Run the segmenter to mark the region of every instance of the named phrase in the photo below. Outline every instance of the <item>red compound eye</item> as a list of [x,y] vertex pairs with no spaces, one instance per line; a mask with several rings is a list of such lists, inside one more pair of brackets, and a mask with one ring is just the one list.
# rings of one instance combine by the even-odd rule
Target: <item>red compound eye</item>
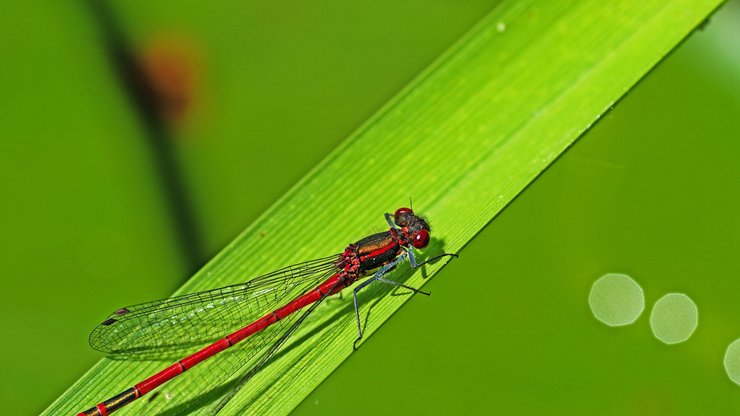
[[416,235],[412,243],[415,248],[420,249],[421,249],[427,246],[429,242],[430,237],[428,231],[421,229]]
[[409,215],[413,215],[413,211],[409,208],[402,207],[402,208],[397,209],[394,214],[394,222],[398,225],[403,227],[405,223],[404,219]]

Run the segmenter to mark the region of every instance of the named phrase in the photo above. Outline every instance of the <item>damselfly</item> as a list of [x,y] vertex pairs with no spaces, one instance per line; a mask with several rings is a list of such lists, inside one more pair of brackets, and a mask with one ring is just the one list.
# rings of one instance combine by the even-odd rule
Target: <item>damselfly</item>
[[[86,416],[105,416],[131,403],[209,358],[219,355],[209,371],[209,380],[225,380],[238,371],[244,371],[221,395],[213,408],[213,414],[222,408],[253,375],[262,368],[325,298],[340,292],[372,272],[372,276],[352,289],[358,334],[354,346],[363,336],[357,293],[375,281],[404,288],[416,293],[429,294],[385,277],[387,273],[406,260],[415,268],[441,257],[457,255],[445,253],[417,263],[413,250],[426,248],[430,239],[430,228],[427,221],[408,208],[399,208],[393,215],[386,213],[385,218],[390,226],[388,231],[371,235],[351,244],[340,254],[289,266],[243,283],[197,293],[193,293],[118,309],[94,329],[90,336],[90,345],[98,350],[114,354],[144,357],[166,352],[170,354],[207,345],[130,388],[77,415]],[[296,293],[302,294],[287,303],[283,298]],[[188,403],[182,403],[180,409],[185,411]],[[251,367],[244,369],[245,363],[252,363]]]

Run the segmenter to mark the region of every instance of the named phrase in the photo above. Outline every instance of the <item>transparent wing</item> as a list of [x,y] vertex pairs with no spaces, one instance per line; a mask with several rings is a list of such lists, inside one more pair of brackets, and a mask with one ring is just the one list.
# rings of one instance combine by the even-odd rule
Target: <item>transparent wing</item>
[[336,271],[337,255],[289,266],[240,284],[134,305],[116,310],[92,331],[89,340],[91,346],[98,351],[120,354],[159,357],[214,341],[253,321],[287,301],[286,296],[306,291]]
[[[188,370],[184,374],[161,386],[150,395],[120,410],[122,415],[139,415],[143,414],[162,416],[197,415],[215,415],[255,373],[264,367],[301,323],[328,295],[328,293],[304,311],[291,314],[209,359]],[[317,276],[319,281],[325,280],[335,273],[335,269],[330,269]]]
[[239,391],[243,387],[260,371],[283,346],[302,324],[305,320],[333,291],[341,282],[339,282],[333,287],[317,301],[311,305],[295,319],[281,333],[280,338],[276,337],[270,348],[264,348],[264,352],[254,358],[251,362],[249,367],[243,365],[238,370],[238,376],[232,381],[233,387],[229,389],[223,395],[218,403],[207,411],[209,415],[217,415]]

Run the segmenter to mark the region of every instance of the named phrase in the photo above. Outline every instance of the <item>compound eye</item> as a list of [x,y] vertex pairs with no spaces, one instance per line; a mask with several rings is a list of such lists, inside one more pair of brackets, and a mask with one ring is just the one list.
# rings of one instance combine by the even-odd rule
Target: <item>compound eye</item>
[[401,226],[405,226],[406,221],[403,220],[408,216],[413,215],[413,211],[409,208],[402,207],[402,208],[397,209],[394,214],[394,221],[397,225]]
[[416,235],[412,243],[415,248],[420,249],[421,249],[427,246],[429,242],[430,237],[428,231],[421,229]]

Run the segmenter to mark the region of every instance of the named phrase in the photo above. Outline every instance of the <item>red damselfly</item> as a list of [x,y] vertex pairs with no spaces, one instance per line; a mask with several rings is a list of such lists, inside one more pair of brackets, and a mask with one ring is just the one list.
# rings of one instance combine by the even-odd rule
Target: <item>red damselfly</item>
[[[417,293],[429,294],[383,277],[405,259],[415,268],[441,257],[457,255],[444,253],[417,264],[413,250],[427,247],[430,239],[430,228],[427,221],[408,208],[399,208],[393,215],[386,213],[385,218],[390,226],[388,231],[371,235],[351,244],[340,254],[293,265],[239,284],[197,293],[193,293],[118,309],[94,329],[90,336],[90,345],[95,349],[117,355],[143,357],[198,350],[130,388],[81,413],[77,416],[105,416],[127,405],[204,361],[218,354],[220,359],[209,360],[208,381],[213,384],[231,378],[230,384],[212,404],[211,413],[217,413],[256,372],[275,354],[307,317],[326,297],[339,293],[373,271],[373,276],[353,288],[354,307],[358,334],[353,347],[363,336],[357,293],[371,283],[378,282],[405,288]],[[185,401],[171,403],[173,414],[183,413],[196,403],[186,395],[180,395]],[[302,294],[288,302],[283,302],[287,296],[296,293]],[[253,364],[245,369],[246,362]],[[236,372],[244,373],[233,378]]]

